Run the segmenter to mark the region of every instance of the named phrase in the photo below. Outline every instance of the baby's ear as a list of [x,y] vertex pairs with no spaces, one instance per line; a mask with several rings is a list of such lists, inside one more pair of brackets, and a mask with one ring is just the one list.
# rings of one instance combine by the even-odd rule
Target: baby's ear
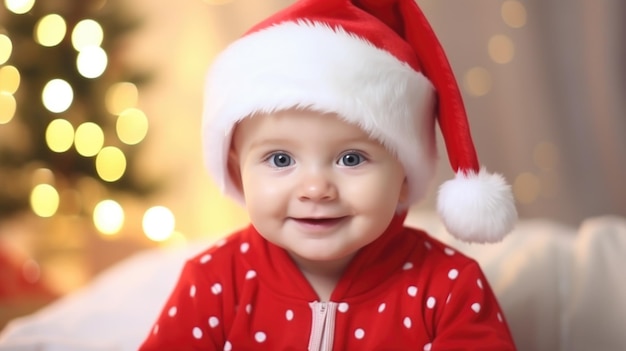
[[228,154],[228,158],[227,165],[228,175],[231,179],[235,187],[241,192],[243,192],[243,189],[240,169],[239,158],[238,154],[235,149],[231,147]]

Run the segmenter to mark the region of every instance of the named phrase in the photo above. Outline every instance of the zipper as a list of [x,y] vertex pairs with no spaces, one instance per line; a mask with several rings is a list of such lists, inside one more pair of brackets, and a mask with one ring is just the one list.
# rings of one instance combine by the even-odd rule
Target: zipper
[[334,302],[314,302],[308,303],[312,311],[312,323],[308,351],[328,351],[332,350],[334,336],[335,322],[335,318],[338,304]]

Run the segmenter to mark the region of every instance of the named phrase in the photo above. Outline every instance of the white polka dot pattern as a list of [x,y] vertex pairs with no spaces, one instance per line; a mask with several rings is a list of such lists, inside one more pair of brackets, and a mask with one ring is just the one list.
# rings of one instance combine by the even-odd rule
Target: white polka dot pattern
[[286,320],[291,321],[293,320],[294,316],[294,312],[290,309],[288,309],[285,314],[285,316]]
[[222,292],[222,288],[221,284],[217,283],[215,283],[211,288],[212,293],[215,295],[221,294]]
[[251,279],[255,277],[256,277],[256,271],[252,270],[249,270],[246,274],[246,279]]
[[459,273],[457,269],[451,269],[448,273],[448,278],[452,280],[454,280],[458,277]]
[[201,339],[203,337],[203,333],[201,329],[198,327],[194,327],[192,331],[192,334],[195,339]]
[[172,306],[168,311],[168,315],[171,317],[174,317],[175,316],[177,312],[177,308],[176,306]]
[[265,333],[260,331],[255,333],[255,339],[258,343],[262,343],[265,342],[267,337]]
[[356,329],[354,334],[356,339],[363,339],[365,335],[365,331],[363,329],[359,328],[357,329]]
[[430,343],[428,343],[424,345],[423,350],[426,351],[431,351],[432,349],[432,344]]
[[433,309],[434,308],[436,304],[436,299],[432,296],[428,298],[427,302],[427,306],[429,309]]
[[471,306],[471,308],[475,313],[479,313],[481,309],[481,305],[478,303],[473,303]]
[[223,350],[226,351],[232,351],[232,344],[228,341],[226,341],[224,345],[224,346]]
[[381,313],[385,310],[386,306],[386,303],[381,303],[378,308],[378,312]]
[[348,311],[349,307],[349,305],[347,303],[343,302],[338,305],[338,311],[344,313]]
[[410,329],[412,325],[412,321],[410,317],[405,317],[403,320],[403,325],[408,329]]
[[248,251],[250,247],[249,243],[245,242],[240,245],[240,249],[241,253],[245,253],[248,252]]
[[211,317],[210,317],[208,322],[210,327],[212,328],[216,328],[219,324],[219,319],[217,317],[213,316]]
[[408,295],[412,297],[415,297],[417,295],[418,289],[417,287],[413,286],[409,286],[407,290]]

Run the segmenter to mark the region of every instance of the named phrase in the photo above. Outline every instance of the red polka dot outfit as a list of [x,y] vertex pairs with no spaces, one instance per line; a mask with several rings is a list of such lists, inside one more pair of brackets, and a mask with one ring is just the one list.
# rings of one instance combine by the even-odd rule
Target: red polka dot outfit
[[320,302],[317,295],[286,252],[262,238],[252,225],[218,242],[211,248],[187,261],[176,286],[140,350],[424,350],[516,350],[502,312],[486,279],[476,262],[430,237],[422,231],[403,227],[403,217],[394,219],[383,235],[359,251],[350,264],[327,302]]

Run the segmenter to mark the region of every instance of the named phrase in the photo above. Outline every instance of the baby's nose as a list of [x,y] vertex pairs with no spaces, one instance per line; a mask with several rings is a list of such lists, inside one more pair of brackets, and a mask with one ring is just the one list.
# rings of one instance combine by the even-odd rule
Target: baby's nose
[[322,172],[312,172],[303,176],[298,190],[298,198],[303,201],[327,201],[335,199],[338,193],[336,186],[330,177]]

